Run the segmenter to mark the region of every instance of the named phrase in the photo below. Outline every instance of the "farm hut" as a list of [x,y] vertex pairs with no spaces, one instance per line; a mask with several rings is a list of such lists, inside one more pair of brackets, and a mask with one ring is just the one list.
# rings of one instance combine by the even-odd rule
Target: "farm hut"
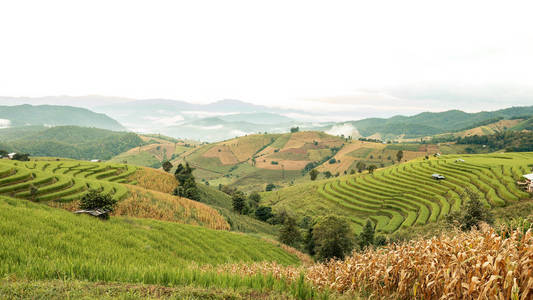
[[13,152],[14,153],[10,153],[7,155],[9,159],[13,159],[17,153]]
[[455,162],[465,162],[465,160],[463,159],[456,159]]
[[92,159],[91,162],[96,162],[94,163],[98,162],[102,162],[101,161],[100,159]]
[[441,180],[445,179],[445,176],[438,174],[434,173],[436,174],[432,174],[432,178],[436,180]]
[[109,217],[109,210],[101,209],[95,209],[93,210],[80,210],[73,212],[76,214],[85,214],[89,215],[102,219],[108,219]]
[[533,173],[529,174],[526,174],[522,176],[525,180],[524,182],[518,182],[518,185],[522,186],[527,192],[533,192]]

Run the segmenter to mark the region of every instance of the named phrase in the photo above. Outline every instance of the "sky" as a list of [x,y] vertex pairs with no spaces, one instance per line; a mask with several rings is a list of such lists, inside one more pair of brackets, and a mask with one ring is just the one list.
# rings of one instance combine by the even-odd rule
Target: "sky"
[[97,1],[6,1],[0,0],[0,96],[17,96],[100,95],[140,99],[161,98],[207,103],[222,99],[237,99],[257,104],[323,111],[360,111],[373,115],[438,111],[455,108],[471,111],[489,110],[516,105],[533,105],[533,4],[529,1],[284,1],[139,1],[129,0]]

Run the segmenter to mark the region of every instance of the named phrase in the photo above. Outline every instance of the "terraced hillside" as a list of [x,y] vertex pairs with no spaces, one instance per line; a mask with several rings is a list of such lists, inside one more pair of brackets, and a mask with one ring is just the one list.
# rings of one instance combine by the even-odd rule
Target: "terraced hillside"
[[[485,155],[452,155],[426,160],[420,159],[376,171],[372,174],[345,176],[302,187],[295,187],[271,193],[265,193],[265,201],[269,204],[280,207],[286,206],[302,215],[315,215],[321,212],[334,212],[344,215],[351,220],[355,230],[359,231],[366,220],[372,220],[378,232],[391,233],[399,229],[434,222],[443,218],[452,211],[459,210],[464,201],[470,201],[464,190],[468,189],[479,195],[480,199],[488,206],[493,207],[503,206],[531,196],[517,188],[516,181],[523,174],[530,173],[533,166],[533,153],[504,153]],[[436,181],[430,176],[435,173],[444,175],[447,179]]]
[[[153,219],[204,226],[212,229],[229,230],[230,226],[223,216],[216,210],[208,205],[187,199],[170,195],[176,184],[175,180],[171,175],[160,171],[127,165],[66,160],[52,161],[41,160],[25,162],[5,160],[0,160],[0,195],[46,203],[51,206],[73,211],[79,208],[79,199],[90,189],[96,189],[112,195],[118,202],[114,215]],[[151,184],[147,185],[148,180]]]
[[0,160],[0,194],[16,198],[21,198],[41,202],[49,201],[68,202],[79,199],[90,189],[97,189],[112,194],[115,199],[120,200],[124,199],[128,193],[128,189],[119,183],[132,183],[127,178],[133,174],[138,168],[126,165],[64,160],[56,161],[30,161],[26,162],[6,160]]

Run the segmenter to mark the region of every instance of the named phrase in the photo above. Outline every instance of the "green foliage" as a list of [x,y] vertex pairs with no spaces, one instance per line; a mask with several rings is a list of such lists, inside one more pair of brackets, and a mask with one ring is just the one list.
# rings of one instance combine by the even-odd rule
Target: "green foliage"
[[22,153],[16,153],[13,157],[12,159],[14,160],[21,161],[29,161],[29,154],[25,153],[24,154]]
[[533,132],[511,131],[505,131],[505,132],[488,135],[480,136],[476,135],[472,136],[468,136],[463,138],[457,138],[457,144],[465,144],[484,145],[492,150],[497,150],[504,149],[509,152],[528,152],[533,151]]
[[314,169],[312,169],[309,174],[310,175],[310,179],[313,181],[316,180],[316,179],[320,173],[318,170]]
[[39,132],[30,134],[9,142],[10,147],[16,152],[31,153],[32,156],[42,156],[61,157],[84,160],[97,159],[107,160],[123,152],[144,144],[141,138],[134,133],[124,132],[118,132],[94,128],[87,128],[72,126],[60,126],[58,127],[46,128]]
[[184,165],[183,164],[179,164],[175,172],[175,177],[179,184],[179,186],[174,190],[173,194],[178,196],[183,197],[194,200],[199,201],[201,200],[201,196],[195,181],[195,179],[192,173],[193,170],[188,163]]
[[376,165],[369,165],[367,168],[368,172],[371,174],[375,173],[374,172],[375,169],[376,171],[377,167]]
[[97,209],[101,209],[106,210],[112,212],[117,202],[111,195],[103,193],[97,190],[91,189],[81,198],[80,203],[80,209],[92,210]]
[[268,206],[259,206],[255,211],[255,216],[257,219],[262,221],[265,222],[267,221],[274,216],[272,213],[272,208]]
[[240,191],[236,191],[232,196],[232,200],[233,210],[241,214],[243,213],[246,207],[246,199],[244,193],[243,193]]
[[375,231],[373,226],[369,219],[367,221],[362,231],[358,237],[358,242],[360,249],[364,249],[369,246],[374,244],[374,237]]
[[396,155],[398,163],[399,161],[400,163],[404,155],[402,150],[399,150]]
[[287,245],[294,247],[298,247],[302,239],[301,234],[296,224],[296,222],[293,217],[288,217],[285,221],[280,231],[279,237],[279,241]]
[[293,133],[299,132],[299,127],[298,126],[290,128],[290,132]]
[[344,219],[331,215],[323,217],[314,225],[312,233],[316,255],[319,260],[326,260],[334,258],[343,259],[353,248],[353,234],[348,223]]
[[166,160],[162,163],[162,167],[165,172],[169,172],[173,167],[172,163],[170,161]]
[[269,192],[270,191],[271,191],[276,188],[276,185],[272,183],[270,183],[266,185],[265,191]]
[[329,171],[327,171],[323,173],[325,178],[330,178],[332,175],[333,174]]
[[464,231],[468,231],[474,227],[478,226],[482,222],[492,224],[494,220],[493,216],[488,207],[485,206],[480,200],[478,194],[469,189],[466,189],[463,195],[463,199],[468,197],[471,201],[466,202],[460,211],[455,212],[451,214],[447,217],[448,222],[458,226]]

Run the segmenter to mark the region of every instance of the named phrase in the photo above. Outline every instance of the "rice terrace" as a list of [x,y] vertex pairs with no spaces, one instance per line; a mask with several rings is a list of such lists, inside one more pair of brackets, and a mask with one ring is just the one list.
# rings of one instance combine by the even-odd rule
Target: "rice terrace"
[[69,299],[350,300],[533,300],[533,33],[533,4],[526,1],[349,1],[144,1],[29,0],[0,2],[0,299]]

